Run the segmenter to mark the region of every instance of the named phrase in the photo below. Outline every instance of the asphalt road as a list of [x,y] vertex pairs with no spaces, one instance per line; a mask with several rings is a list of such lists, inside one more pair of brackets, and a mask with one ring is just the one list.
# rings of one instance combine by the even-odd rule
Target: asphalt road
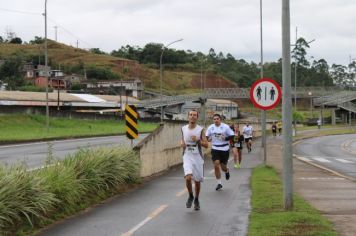
[[[71,154],[75,152],[80,148],[90,147],[113,146],[130,146],[131,141],[126,138],[127,137],[122,135],[120,136],[112,136],[100,137],[77,139],[43,142],[28,143],[12,145],[4,145],[0,146],[0,161],[7,165],[11,165],[18,162],[24,162],[29,169],[36,168],[44,165],[46,159],[48,155],[49,150],[51,150],[54,157],[61,159],[63,159],[67,154]],[[141,134],[138,139],[133,141],[134,145],[148,135],[146,134]]]
[[356,178],[356,134],[349,134],[347,135],[337,135],[320,137],[308,139],[302,141],[298,143],[294,146],[294,153],[300,158],[308,162],[312,162],[343,174],[352,178]]
[[247,154],[244,148],[242,168],[237,170],[232,168],[233,164],[230,160],[229,164],[231,175],[230,181],[226,181],[223,174],[223,191],[215,191],[216,183],[210,158],[206,159],[204,167],[205,179],[202,185],[202,190],[200,198],[201,210],[197,211],[184,207],[188,195],[185,189],[185,184],[181,164],[167,173],[150,181],[145,183],[142,187],[118,196],[77,216],[52,226],[38,235],[44,236],[71,235],[81,236],[114,235],[160,235],[164,236],[169,235],[197,235],[247,235],[248,219],[251,208],[250,203],[251,192],[249,184],[252,168],[260,163],[260,143],[256,142],[251,153]]

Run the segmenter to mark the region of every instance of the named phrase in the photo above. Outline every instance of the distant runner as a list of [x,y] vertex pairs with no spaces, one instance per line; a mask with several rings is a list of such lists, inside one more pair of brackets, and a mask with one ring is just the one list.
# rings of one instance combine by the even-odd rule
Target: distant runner
[[[204,135],[204,130],[202,126],[197,125],[198,111],[194,110],[190,110],[188,116],[189,124],[182,127],[182,136],[181,145],[183,148],[183,166],[186,185],[189,195],[186,205],[186,207],[190,209],[194,200],[194,210],[200,210],[199,193],[200,195],[201,181],[202,183],[204,178],[203,173],[203,166],[204,162],[202,150],[202,146],[206,148],[208,147],[208,143],[206,138]],[[192,186],[192,179],[195,183],[195,199],[193,193]]]
[[322,128],[321,127],[321,119],[318,119],[317,122],[318,129]]
[[271,126],[273,136],[276,136],[277,134],[277,126],[276,122],[273,122],[272,127]]
[[234,132],[234,138],[230,140],[230,142],[234,159],[234,168],[237,169],[241,168],[242,154],[243,144],[244,138],[242,134],[240,133],[238,124],[235,124],[231,127]]
[[221,180],[221,173],[220,169],[225,172],[225,176],[226,180],[229,180],[230,176],[229,170],[227,166],[228,161],[229,157],[229,140],[234,137],[234,133],[231,129],[227,124],[221,122],[221,116],[218,114],[213,114],[213,120],[214,124],[211,124],[206,131],[206,135],[208,139],[212,144],[212,148],[211,152],[212,156],[212,160],[214,164],[215,175],[218,183],[216,189],[218,191],[223,187]]
[[249,153],[250,152],[252,151],[252,142],[253,132],[253,128],[248,122],[247,125],[243,127],[243,133],[242,131],[247,148]]
[[277,125],[279,135],[283,134],[282,133],[282,123],[283,122],[279,121],[278,120]]

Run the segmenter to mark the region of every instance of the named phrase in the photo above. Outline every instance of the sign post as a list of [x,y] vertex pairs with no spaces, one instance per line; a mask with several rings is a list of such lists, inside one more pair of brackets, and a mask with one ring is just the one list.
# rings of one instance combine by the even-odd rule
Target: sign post
[[[253,84],[250,90],[250,98],[252,102],[255,107],[265,111],[268,110],[272,109],[276,106],[277,106],[281,99],[282,93],[281,89],[278,83],[272,79],[268,78],[261,78],[263,79],[256,80]],[[267,151],[266,144],[266,133],[264,132],[262,136],[262,140],[264,151],[264,163],[266,166],[266,149]]]
[[132,140],[138,138],[138,125],[137,121],[138,119],[138,115],[137,110],[135,105],[126,105],[125,108],[125,112],[126,130],[126,135],[128,139],[131,139],[131,148],[133,145]]

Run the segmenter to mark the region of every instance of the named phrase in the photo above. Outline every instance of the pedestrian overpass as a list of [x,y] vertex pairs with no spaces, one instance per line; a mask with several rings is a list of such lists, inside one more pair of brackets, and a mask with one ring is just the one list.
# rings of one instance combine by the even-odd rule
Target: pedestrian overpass
[[[350,123],[352,119],[355,119],[356,111],[356,91],[344,91],[340,92],[316,98],[313,99],[313,106],[319,109],[320,107],[321,113],[323,109],[331,109],[332,111],[332,124],[336,124],[336,113],[340,114],[342,120]],[[321,114],[322,117],[322,113]]]
[[[162,96],[162,100],[160,97],[152,99],[142,100],[141,102],[141,106],[147,109],[151,109],[156,108],[177,105],[190,101],[195,102],[203,102],[207,99],[248,99],[250,96],[250,88],[206,88],[203,93],[199,93],[186,95],[166,96]],[[298,98],[313,98],[334,93],[342,90],[334,87],[301,87],[297,89],[296,96]],[[292,89],[292,95],[294,98],[294,94],[295,89]]]

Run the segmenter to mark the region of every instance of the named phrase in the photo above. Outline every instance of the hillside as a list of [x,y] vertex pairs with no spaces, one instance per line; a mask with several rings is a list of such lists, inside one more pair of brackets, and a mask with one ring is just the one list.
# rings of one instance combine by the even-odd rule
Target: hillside
[[[98,67],[109,68],[113,71],[124,76],[125,79],[140,78],[144,83],[145,89],[158,92],[160,89],[160,73],[158,69],[153,69],[139,64],[135,61],[119,58],[104,54],[95,54],[88,51],[49,40],[48,43],[48,51],[49,63],[63,70],[67,67],[73,67],[81,64],[85,66],[94,65]],[[174,94],[184,94],[188,93],[199,92],[201,88],[201,74],[187,71],[177,70],[164,70],[163,85],[164,93],[173,95]],[[0,59],[5,59],[9,56],[15,54],[20,54],[29,58],[44,55],[44,45],[40,44],[34,45],[4,44],[0,44]],[[224,77],[212,74],[207,74],[205,77],[205,87],[235,87],[236,85],[232,82],[223,78]]]

